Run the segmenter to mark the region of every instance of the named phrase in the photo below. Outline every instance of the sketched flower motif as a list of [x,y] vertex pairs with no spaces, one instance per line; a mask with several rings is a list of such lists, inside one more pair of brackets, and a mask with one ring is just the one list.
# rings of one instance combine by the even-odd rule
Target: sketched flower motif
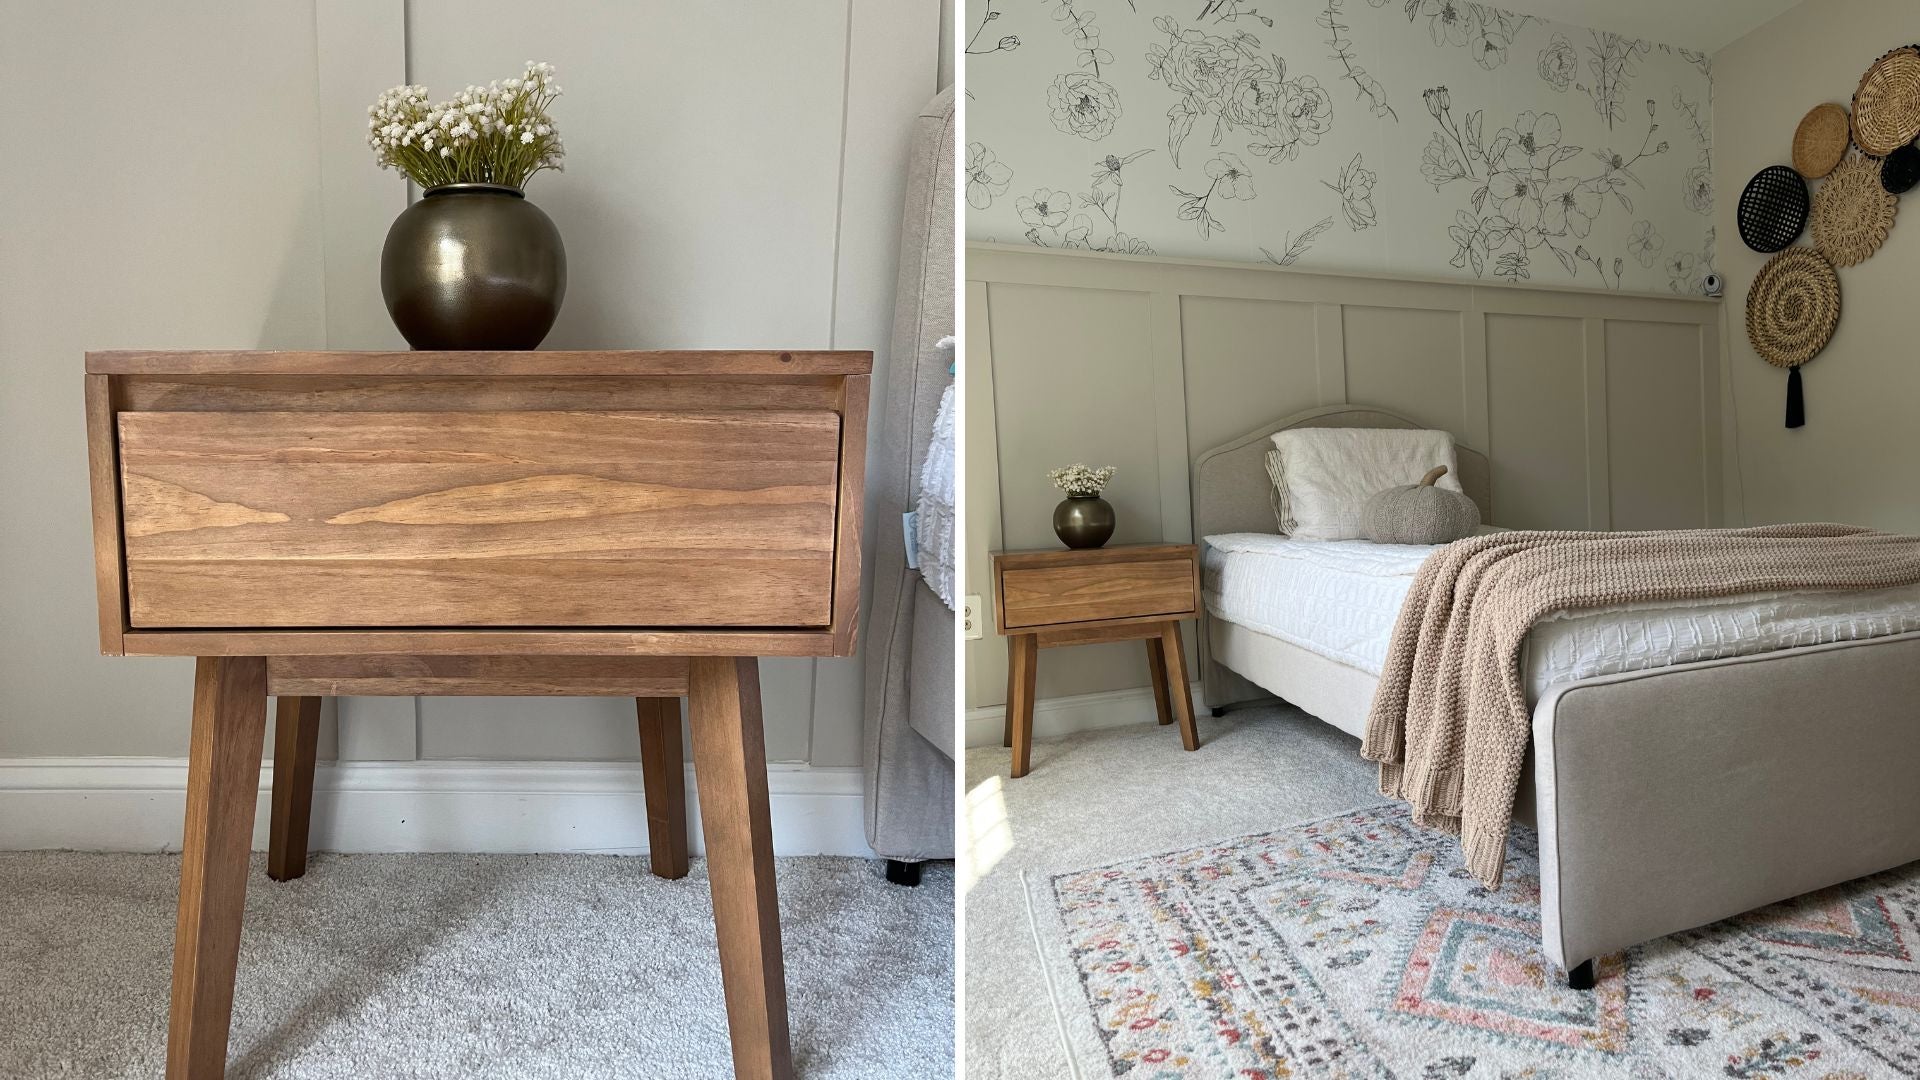
[[1274,163],[1295,158],[1300,145],[1313,145],[1332,127],[1331,97],[1313,77],[1287,78],[1285,61],[1276,55],[1258,53],[1259,39],[1242,30],[1227,39],[1196,29],[1182,29],[1176,20],[1162,15],[1154,23],[1167,37],[1167,43],[1151,45],[1146,55],[1149,79],[1160,81],[1180,97],[1168,111],[1167,150],[1178,168],[1181,148],[1199,120],[1212,116],[1211,146],[1218,147],[1227,129],[1246,130],[1253,136],[1247,150]]
[[1122,156],[1110,154],[1096,162],[1091,178],[1095,186],[1109,181],[1116,186],[1124,186],[1123,168],[1140,157],[1153,151],[1151,147]]
[[1256,197],[1250,173],[1241,159],[1235,154],[1223,153],[1216,156],[1207,163],[1204,172],[1215,181],[1213,193],[1222,198],[1248,200]]
[[1434,44],[1462,46],[1467,44],[1474,27],[1469,5],[1459,0],[1421,0],[1416,15],[1429,18],[1429,34]]
[[1523,230],[1539,229],[1544,216],[1543,193],[1536,181],[1532,170],[1523,166],[1517,169],[1504,167],[1493,175],[1488,182],[1489,201],[1497,206],[1501,216]]
[[1542,79],[1559,91],[1565,92],[1578,72],[1578,55],[1571,43],[1563,35],[1555,34],[1547,47],[1541,50],[1538,59],[1538,71]]
[[1702,162],[1690,168],[1685,175],[1685,188],[1683,200],[1691,211],[1701,214],[1712,213],[1714,202],[1713,175],[1710,166]]
[[1628,251],[1643,268],[1651,268],[1658,258],[1660,251],[1664,248],[1665,242],[1650,221],[1639,221],[1632,227],[1628,242]]
[[1072,196],[1065,192],[1058,192],[1045,188],[1040,188],[1030,197],[1022,196],[1016,200],[1016,209],[1021,220],[1028,226],[1056,228],[1066,221],[1072,202]]
[[1063,246],[1067,248],[1086,249],[1091,246],[1089,240],[1094,225],[1088,215],[1081,214],[1073,217],[1072,226],[1063,233]]
[[1363,168],[1361,153],[1357,153],[1339,175],[1338,184],[1321,182],[1341,196],[1343,212],[1351,229],[1355,231],[1362,231],[1377,224],[1377,214],[1372,200],[1373,188],[1377,179],[1375,172]]
[[1496,22],[1482,21],[1471,35],[1470,41],[1475,61],[1484,69],[1490,71],[1504,64],[1507,58],[1510,40],[1504,30]]
[[1281,85],[1275,119],[1269,130],[1271,141],[1259,140],[1249,143],[1249,152],[1266,157],[1272,163],[1296,159],[1301,146],[1317,145],[1321,136],[1331,129],[1331,98],[1314,77],[1304,76]]
[[1544,234],[1559,236],[1569,232],[1578,237],[1585,238],[1590,234],[1593,221],[1604,207],[1604,191],[1589,181],[1569,177],[1550,180],[1542,190],[1543,213],[1541,227]]
[[1012,175],[1010,167],[998,161],[992,151],[979,141],[968,143],[966,169],[966,196],[968,205],[976,209],[984,209],[990,206],[995,197],[1005,194]]
[[1667,258],[1664,264],[1670,280],[1676,283],[1684,283],[1690,278],[1696,263],[1694,254],[1690,252],[1680,252]]
[[1550,112],[1541,114],[1528,111],[1519,114],[1513,126],[1501,129],[1496,136],[1496,144],[1506,143],[1504,165],[1508,170],[1545,169],[1558,162],[1561,147],[1562,125],[1556,114]]
[[1109,135],[1122,111],[1117,91],[1109,84],[1085,72],[1072,72],[1057,76],[1049,87],[1048,98],[1053,123],[1057,130],[1092,141]]
[[1435,133],[1423,152],[1420,171],[1424,179],[1437,188],[1454,180],[1467,178],[1470,174],[1468,167],[1454,145],[1445,135]]

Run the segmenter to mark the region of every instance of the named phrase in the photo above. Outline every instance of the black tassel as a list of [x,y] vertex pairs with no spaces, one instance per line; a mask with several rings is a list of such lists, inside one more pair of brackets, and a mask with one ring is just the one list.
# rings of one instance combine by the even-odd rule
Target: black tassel
[[1791,429],[1804,426],[1805,418],[1802,382],[1799,367],[1795,366],[1790,369],[1788,381],[1785,417],[1785,427]]

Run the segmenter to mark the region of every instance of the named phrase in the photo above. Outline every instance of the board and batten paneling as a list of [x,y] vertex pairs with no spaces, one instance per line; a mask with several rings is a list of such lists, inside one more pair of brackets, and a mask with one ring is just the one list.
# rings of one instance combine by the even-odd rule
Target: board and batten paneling
[[[1721,524],[1720,311],[1717,302],[1682,297],[1321,274],[1264,266],[975,244],[967,252],[967,591],[984,594],[989,550],[1055,546],[1049,515],[1059,495],[1045,479],[1046,469],[1075,461],[1120,467],[1108,494],[1121,520],[1114,542],[1191,540],[1190,467],[1198,454],[1290,413],[1330,403],[1370,404],[1443,429],[1491,456],[1494,523],[1512,527],[1579,529],[1694,527]],[[1136,644],[1057,650],[1039,672],[1042,699],[1146,686],[1147,670]],[[1006,662],[1004,640],[991,634],[967,645],[967,700],[975,708],[1004,703]]]

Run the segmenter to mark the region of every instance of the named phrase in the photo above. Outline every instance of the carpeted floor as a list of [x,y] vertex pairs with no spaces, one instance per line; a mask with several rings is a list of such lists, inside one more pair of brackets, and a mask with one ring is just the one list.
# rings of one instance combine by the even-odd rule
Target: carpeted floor
[[[232,1078],[509,1077],[721,1078],[732,1075],[704,862],[678,883],[653,878],[642,859],[605,856],[318,855],[298,882],[273,883],[257,855],[249,886],[227,1076]],[[178,856],[0,852],[0,1077],[157,1078],[163,1066]],[[841,858],[796,858],[777,861],[796,1070],[807,1080],[952,1077],[954,1069],[952,864],[930,864],[917,890],[888,885],[875,862]]]
[[1252,833],[1380,802],[1373,769],[1358,759],[1358,741],[1289,707],[1276,705],[1235,710],[1219,720],[1200,715],[1201,750],[1186,754],[1173,727],[1145,726],[1112,729],[1034,743],[1032,772],[1019,780],[1008,780],[1009,752],[997,746],[966,751],[967,820],[961,824],[977,878],[965,886],[965,1056],[967,1080],[1028,1080],[1070,1076],[1028,913],[1021,873],[1061,872]]

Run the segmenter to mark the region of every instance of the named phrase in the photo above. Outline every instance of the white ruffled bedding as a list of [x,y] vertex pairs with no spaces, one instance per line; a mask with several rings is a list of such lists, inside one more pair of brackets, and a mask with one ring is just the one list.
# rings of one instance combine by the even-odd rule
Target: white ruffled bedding
[[[1778,592],[1683,604],[1653,602],[1553,614],[1533,627],[1523,659],[1530,700],[1556,684],[1600,675],[1753,654],[1794,647],[1920,631],[1920,586],[1864,592]],[[1381,672],[1395,620],[1417,569],[1434,547],[1374,544],[1366,541],[1303,541],[1270,534],[1238,533],[1205,537],[1203,552],[1204,600],[1211,615],[1280,639],[1374,675]]]

